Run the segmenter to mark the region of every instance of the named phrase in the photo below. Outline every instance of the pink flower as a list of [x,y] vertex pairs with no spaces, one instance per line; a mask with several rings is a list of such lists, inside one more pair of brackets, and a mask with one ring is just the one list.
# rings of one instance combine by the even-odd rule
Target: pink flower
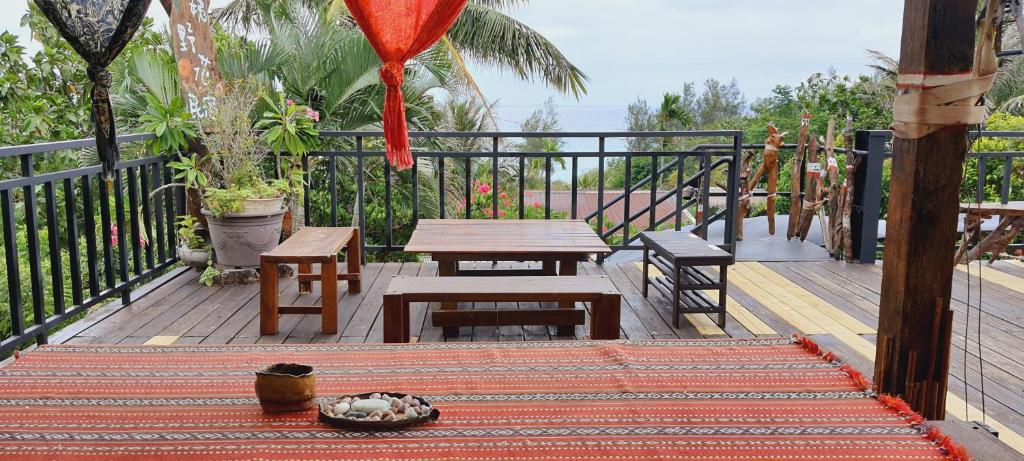
[[294,101],[291,99],[287,99],[286,102],[287,105],[289,106],[294,105]]
[[[499,195],[500,198],[504,199],[508,198],[508,196],[507,192],[501,192]],[[507,207],[507,203],[506,201],[506,205]]]
[[505,207],[509,207],[510,206],[510,202],[509,200],[505,200],[504,199],[503,204]]
[[111,245],[115,246],[119,244],[118,230],[118,226],[112,223],[110,226],[110,237]]
[[306,115],[310,118],[314,120],[315,122],[319,122],[320,120],[320,116],[319,112],[314,110],[310,108],[306,108]]
[[538,209],[542,207],[542,204],[539,202],[534,202],[533,207]]
[[506,214],[507,213],[503,210],[499,210],[498,212],[498,216],[500,217],[504,217]]
[[147,247],[149,242],[148,241],[145,236],[141,235],[138,237],[139,244],[142,248],[146,248]]
[[491,189],[489,185],[485,183],[479,185],[478,191],[482,194],[486,194],[489,193]]

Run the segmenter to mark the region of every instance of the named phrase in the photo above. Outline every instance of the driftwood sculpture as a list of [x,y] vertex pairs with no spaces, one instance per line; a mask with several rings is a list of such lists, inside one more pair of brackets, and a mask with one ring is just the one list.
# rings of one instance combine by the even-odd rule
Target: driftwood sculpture
[[754,151],[746,151],[741,162],[740,175],[740,190],[738,210],[738,217],[736,225],[736,236],[737,240],[743,240],[743,228],[744,220],[747,216],[751,199],[751,188],[748,183],[748,179],[750,174],[750,164],[756,154]]
[[822,202],[819,199],[819,193],[821,182],[821,174],[822,170],[821,165],[818,161],[818,140],[811,134],[807,152],[807,160],[805,180],[806,189],[800,211],[797,231],[796,235],[799,236],[801,241],[805,240],[814,216]]
[[834,255],[837,254],[837,248],[842,245],[835,240],[839,233],[835,231],[834,224],[838,219],[840,200],[840,190],[841,186],[839,177],[838,166],[838,162],[835,156],[834,141],[834,133],[835,123],[834,119],[830,119],[827,132],[825,149],[826,157],[826,162],[825,167],[829,181],[828,196],[828,226],[826,226],[823,219],[821,223],[826,235],[824,235],[828,248]]
[[839,189],[839,193],[836,199],[836,217],[830,217],[830,226],[833,237],[833,256],[837,261],[845,257],[847,261],[852,261],[852,235],[850,231],[850,216],[852,209],[853,176],[856,168],[857,159],[853,152],[853,140],[852,136],[853,124],[852,116],[847,115],[843,134],[846,151],[846,176]]
[[748,190],[752,190],[767,173],[767,199],[766,211],[770,235],[775,235],[776,196],[777,192],[778,171],[778,153],[779,149],[784,143],[784,136],[788,133],[780,133],[774,125],[770,123],[767,128],[768,132],[768,136],[765,142],[765,146],[762,163],[752,178],[747,184]]
[[802,116],[800,130],[798,136],[796,151],[792,166],[791,175],[790,211],[787,232],[787,239],[791,239],[797,234],[798,222],[798,218],[801,212],[801,172],[804,156],[804,152],[808,133],[811,114],[805,111]]

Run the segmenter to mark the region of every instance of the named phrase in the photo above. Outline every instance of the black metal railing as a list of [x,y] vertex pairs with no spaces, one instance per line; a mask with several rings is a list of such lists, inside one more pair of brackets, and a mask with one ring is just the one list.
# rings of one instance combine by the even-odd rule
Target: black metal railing
[[[489,178],[491,188],[499,185],[515,199],[515,215],[506,218],[527,219],[529,205],[526,201],[528,162],[542,161],[540,173],[543,185],[542,219],[551,219],[560,212],[552,206],[554,159],[567,160],[569,208],[561,211],[567,218],[590,221],[615,250],[638,249],[632,227],[640,223],[648,229],[664,225],[673,219],[676,230],[683,225],[683,210],[699,206],[705,211],[693,229],[706,235],[707,227],[720,220],[725,227],[721,245],[730,251],[734,251],[738,169],[742,133],[738,131],[685,131],[681,132],[599,132],[595,133],[473,132],[410,132],[414,145],[414,166],[401,177],[383,159],[382,132],[321,132],[322,137],[341,146],[311,153],[305,160],[307,183],[305,201],[306,225],[329,225],[350,224],[361,227],[365,252],[400,252],[404,246],[395,232],[399,228],[412,229],[420,218],[469,218],[474,216],[474,180],[482,170]],[[530,152],[516,146],[506,147],[508,140],[551,138],[594,141],[594,149],[552,152]],[[608,150],[608,140],[622,139],[669,138],[694,147],[667,151],[644,151]],[[581,163],[585,159],[596,161],[596,210],[581,214],[579,206]],[[367,177],[382,179],[384,208],[374,217],[382,223],[367,223]],[[606,202],[606,176],[609,159],[622,159],[623,191]],[[486,140],[487,151],[445,150],[445,140]],[[411,214],[402,222],[396,222],[395,194],[400,192],[408,198]],[[633,162],[642,159],[655,167],[647,177],[633,178]],[[621,200],[623,219],[606,227],[605,212]],[[489,218],[499,219],[499,197],[496,188],[484,210]],[[421,204],[422,196],[428,192],[436,197],[436,209],[425,213]],[[631,197],[638,192],[649,194],[648,204],[633,210]],[[675,203],[674,213],[658,216],[657,205],[673,199]],[[712,212],[709,200],[714,195],[725,196],[725,205]],[[343,223],[338,208],[350,206],[350,223]],[[322,197],[328,208],[326,214],[317,210],[316,197]],[[712,184],[717,181],[725,185],[723,193],[712,193]],[[352,201],[342,201],[338,194],[350,188]],[[383,229],[378,242],[367,227]],[[675,181],[667,188],[663,178],[675,173]],[[461,206],[455,210],[449,209],[451,195]],[[699,192],[685,197],[683,191],[691,188]],[[369,143],[375,143],[376,149],[368,149]]]
[[[119,295],[123,304],[131,303],[130,292],[134,286],[169,267],[176,262],[174,220],[184,209],[184,191],[168,189],[149,200],[150,192],[171,181],[172,175],[164,157],[146,157],[118,162],[112,182],[108,185],[98,165],[38,173],[35,167],[63,151],[79,152],[95,147],[95,139],[0,147],[0,161],[18,165],[18,177],[0,181],[0,218],[3,224],[4,272],[8,292],[0,315],[9,314],[0,342],[0,356],[5,356],[18,347],[28,342],[46,343],[49,331],[89,308]],[[124,146],[153,138],[151,134],[121,136],[119,142]]]
[[[883,175],[886,162],[892,158],[892,132],[887,130],[866,130],[857,132],[855,140],[855,153],[862,159],[855,175],[855,196],[851,221],[853,232],[855,258],[863,263],[874,263],[881,248],[879,244],[879,221],[883,219],[888,191],[883,186]],[[1024,159],[1024,151],[1011,151],[989,152],[970,149],[967,155],[967,162],[977,162],[978,177],[974,178],[965,171],[964,184],[969,185],[972,180],[976,181],[972,190],[962,190],[961,201],[985,202],[991,195],[988,191],[988,176],[994,166],[1000,168],[998,193],[999,201],[1006,203],[1012,199],[1014,180],[1024,183],[1024,178],[1014,176],[1014,160]],[[1024,132],[1004,131],[971,131],[968,136],[972,143],[981,138],[1024,141]]]

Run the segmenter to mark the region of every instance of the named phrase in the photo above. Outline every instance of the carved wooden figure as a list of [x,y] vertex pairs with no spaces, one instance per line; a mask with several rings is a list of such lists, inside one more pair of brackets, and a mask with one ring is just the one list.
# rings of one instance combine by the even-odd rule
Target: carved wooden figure
[[752,178],[748,183],[748,189],[752,190],[757,183],[767,174],[767,198],[766,213],[768,218],[769,234],[774,236],[775,230],[776,201],[778,174],[778,153],[779,149],[784,143],[784,136],[788,133],[780,133],[773,124],[768,124],[768,136],[765,142],[765,146],[762,163]]

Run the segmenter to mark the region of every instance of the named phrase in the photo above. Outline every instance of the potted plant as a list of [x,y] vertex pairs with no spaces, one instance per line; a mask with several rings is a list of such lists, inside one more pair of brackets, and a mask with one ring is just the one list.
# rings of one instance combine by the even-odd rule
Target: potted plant
[[177,256],[183,263],[199,272],[203,271],[208,267],[210,260],[210,255],[209,248],[204,239],[196,233],[196,221],[194,217],[190,215],[178,216],[177,222],[179,242],[177,249]]
[[301,176],[290,172],[282,179],[268,179],[264,176],[263,165],[267,152],[250,116],[257,102],[256,87],[251,82],[242,81],[230,85],[226,84],[217,91],[217,103],[212,106],[198,134],[210,153],[203,157],[193,155],[169,164],[178,171],[176,176],[186,187],[197,188],[202,192],[203,204],[202,213],[206,216],[212,245],[218,268],[258,268],[260,254],[276,247],[280,240],[283,216],[287,210],[283,204],[285,197],[294,193],[296,185],[301,191]]
[[[288,211],[284,220],[284,236],[289,236],[300,227],[304,219],[304,210],[301,202],[303,187],[303,157],[319,144],[319,132],[315,125],[321,120],[319,112],[279,95],[276,100],[265,94],[263,100],[268,109],[263,112],[261,120],[256,124],[256,128],[263,131],[262,139],[274,155],[274,164],[280,178],[288,178],[293,192],[287,198]],[[282,153],[287,153],[288,157],[283,157]]]

